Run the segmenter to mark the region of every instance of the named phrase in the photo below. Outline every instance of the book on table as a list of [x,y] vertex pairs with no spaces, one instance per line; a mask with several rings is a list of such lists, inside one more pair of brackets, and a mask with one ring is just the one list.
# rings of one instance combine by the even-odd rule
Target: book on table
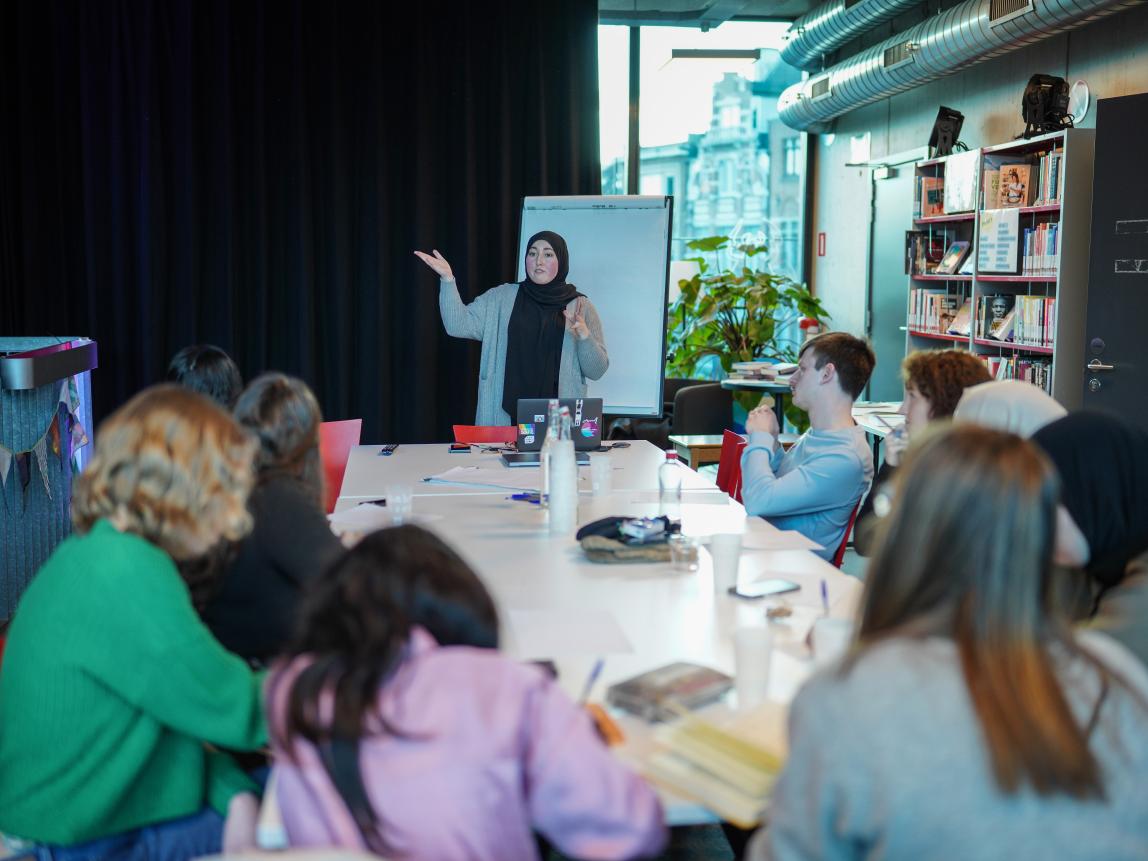
[[689,714],[655,731],[653,751],[638,765],[647,778],[699,803],[726,821],[745,829],[756,827],[763,819],[773,787],[784,763],[786,708],[780,704],[768,702],[730,721],[718,722]]
[[650,721],[670,719],[682,709],[692,709],[718,699],[731,689],[733,681],[729,676],[711,668],[687,662],[675,662],[612,685],[607,692],[607,703]]

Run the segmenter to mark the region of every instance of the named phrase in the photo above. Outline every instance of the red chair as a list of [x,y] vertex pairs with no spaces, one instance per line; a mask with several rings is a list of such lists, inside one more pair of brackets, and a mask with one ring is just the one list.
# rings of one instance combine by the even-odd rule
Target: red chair
[[716,483],[719,489],[725,492],[734,500],[742,502],[741,488],[742,484],[741,463],[741,455],[747,443],[744,437],[729,430],[724,430]]
[[320,427],[320,454],[326,486],[325,505],[327,513],[333,512],[343,481],[344,474],[351,448],[360,443],[362,419],[323,422]]
[[859,499],[852,512],[840,544],[835,553],[832,563],[835,567],[840,568],[846,551],[848,542],[850,537],[861,507],[863,497]]
[[456,443],[472,445],[477,444],[507,444],[515,442],[517,438],[517,426],[486,426],[454,425],[453,429]]

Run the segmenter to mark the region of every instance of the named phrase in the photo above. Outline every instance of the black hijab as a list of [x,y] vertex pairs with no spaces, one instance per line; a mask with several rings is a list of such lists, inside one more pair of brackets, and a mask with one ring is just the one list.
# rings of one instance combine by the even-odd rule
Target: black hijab
[[1116,417],[1094,412],[1077,412],[1064,417],[1038,430],[1031,439],[1052,459],[1061,479],[1062,501],[1088,542],[1091,556],[1085,570],[1103,585],[1110,586],[1122,580],[1127,562],[1148,549],[1148,433]]
[[508,324],[504,388],[502,406],[514,422],[518,402],[520,398],[554,397],[558,395],[557,384],[562,346],[566,327],[563,312],[568,303],[582,294],[565,280],[569,272],[569,254],[564,238],[550,231],[540,231],[530,238],[526,246],[526,254],[536,241],[543,240],[551,245],[558,259],[558,270],[553,280],[544,286],[531,281],[529,263],[526,278],[521,281]]

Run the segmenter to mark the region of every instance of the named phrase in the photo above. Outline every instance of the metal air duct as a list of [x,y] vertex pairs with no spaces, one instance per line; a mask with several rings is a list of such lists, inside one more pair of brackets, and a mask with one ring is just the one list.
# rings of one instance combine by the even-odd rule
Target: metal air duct
[[792,66],[812,71],[820,69],[824,55],[906,10],[920,5],[921,0],[830,0],[794,21],[785,36],[786,43],[781,52],[782,59]]
[[778,101],[780,119],[792,129],[807,130],[850,111],[974,65],[1139,4],[1143,0],[968,0],[823,72],[784,90]]

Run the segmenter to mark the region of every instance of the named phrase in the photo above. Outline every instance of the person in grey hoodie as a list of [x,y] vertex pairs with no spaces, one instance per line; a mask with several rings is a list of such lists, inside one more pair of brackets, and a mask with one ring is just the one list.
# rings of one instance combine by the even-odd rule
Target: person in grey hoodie
[[504,284],[489,290],[467,304],[462,301],[451,266],[436,249],[432,254],[413,252],[440,277],[440,311],[446,331],[452,336],[482,341],[476,425],[514,425],[517,402],[521,398],[586,396],[587,380],[599,380],[610,366],[599,315],[588,298],[565,280],[569,272],[569,254],[564,238],[550,231],[542,231],[529,238],[526,254],[526,279],[516,284]]

